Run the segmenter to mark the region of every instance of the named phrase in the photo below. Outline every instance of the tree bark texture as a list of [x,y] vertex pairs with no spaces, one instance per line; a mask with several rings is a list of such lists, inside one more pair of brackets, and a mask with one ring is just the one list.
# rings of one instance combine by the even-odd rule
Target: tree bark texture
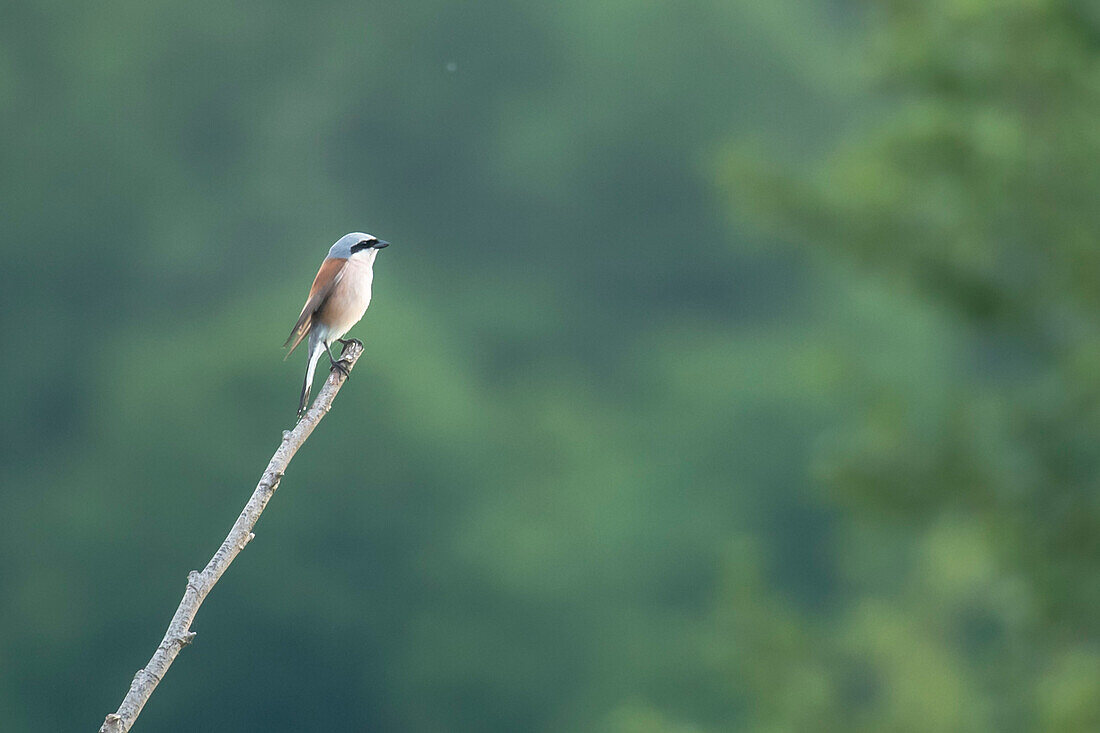
[[[290,461],[329,410],[336,395],[347,377],[333,369],[312,405],[292,429],[284,432],[282,441],[272,457],[252,495],[221,545],[203,570],[189,572],[185,592],[162,640],[147,665],[137,672],[124,699],[116,712],[108,715],[100,729],[100,733],[124,733],[130,730],[146,703],[181,650],[193,641],[195,634],[190,628],[198,610],[212,589],[236,557],[254,536],[252,530],[278,486]],[[361,355],[364,347],[357,342],[349,342],[340,357],[350,370]]]

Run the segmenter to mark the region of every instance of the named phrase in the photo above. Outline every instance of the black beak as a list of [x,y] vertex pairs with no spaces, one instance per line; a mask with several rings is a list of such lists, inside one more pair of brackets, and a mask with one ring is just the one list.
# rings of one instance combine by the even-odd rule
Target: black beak
[[391,244],[389,242],[382,240],[377,240],[372,246],[372,248],[377,249],[382,249],[387,247]]

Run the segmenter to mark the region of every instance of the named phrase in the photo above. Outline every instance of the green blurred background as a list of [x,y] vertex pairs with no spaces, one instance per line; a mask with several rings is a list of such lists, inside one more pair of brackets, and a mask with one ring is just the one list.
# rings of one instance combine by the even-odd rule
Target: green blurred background
[[748,731],[1100,731],[1100,166],[1100,10],[1084,0],[756,0],[314,3],[17,0],[3,4],[0,38],[0,277],[7,348],[0,482],[0,709],[3,731],[95,730],[160,639],[190,569],[201,567],[224,536],[295,411],[304,356],[283,363],[280,348],[327,246],[346,231],[367,230],[395,243],[379,257],[372,311],[356,331],[368,350],[326,421],[295,460],[252,542],[197,616],[198,641],[181,656],[137,723],[140,731],[606,731],[613,733]]

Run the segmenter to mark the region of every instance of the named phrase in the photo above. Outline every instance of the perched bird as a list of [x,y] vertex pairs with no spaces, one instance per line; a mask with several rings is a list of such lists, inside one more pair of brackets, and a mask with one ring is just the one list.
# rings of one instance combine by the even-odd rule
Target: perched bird
[[344,345],[354,342],[362,344],[355,339],[346,340],[342,338],[363,316],[371,300],[374,261],[380,249],[387,247],[389,243],[369,234],[356,232],[344,235],[331,247],[316,276],[298,320],[283,347],[290,346],[287,358],[308,335],[309,358],[301,394],[298,418],[306,411],[317,362],[323,353],[327,353],[332,367],[348,375],[348,367],[341,361],[333,358],[330,347],[335,340]]

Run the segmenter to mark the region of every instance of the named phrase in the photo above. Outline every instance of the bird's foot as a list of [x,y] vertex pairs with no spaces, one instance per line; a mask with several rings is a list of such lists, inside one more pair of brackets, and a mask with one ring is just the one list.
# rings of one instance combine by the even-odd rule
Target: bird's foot
[[341,358],[340,360],[332,361],[330,371],[339,371],[346,379],[350,378],[350,364]]
[[349,346],[353,344],[357,346],[362,349],[364,345],[360,340],[353,338],[349,339],[338,339],[336,340],[342,344],[342,351],[346,351]]

